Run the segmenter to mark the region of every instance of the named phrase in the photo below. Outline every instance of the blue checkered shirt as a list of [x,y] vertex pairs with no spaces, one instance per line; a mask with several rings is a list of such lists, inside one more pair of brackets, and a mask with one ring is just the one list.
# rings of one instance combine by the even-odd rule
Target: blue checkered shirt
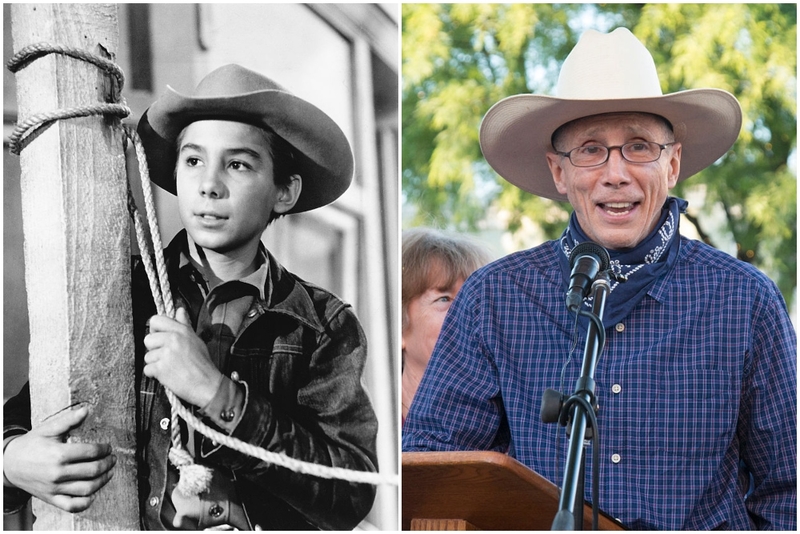
[[[796,469],[796,336],[782,297],[774,283],[755,268],[699,242],[682,238],[677,266],[655,284],[630,314],[618,324],[606,325],[606,344],[595,373],[600,435],[600,508],[632,529],[693,530],[767,528],[797,530]],[[576,334],[574,315],[567,311],[564,300],[566,286],[559,264],[557,242],[507,256],[475,273],[463,287],[447,317],[433,355],[404,426],[403,451],[495,450],[508,452],[524,464],[558,485],[562,482],[567,442],[563,426],[541,423],[539,412],[543,391],[550,387],[571,395],[580,372],[586,331],[577,330],[578,342],[562,383],[560,377]],[[586,499],[591,500],[592,465],[587,460]]]

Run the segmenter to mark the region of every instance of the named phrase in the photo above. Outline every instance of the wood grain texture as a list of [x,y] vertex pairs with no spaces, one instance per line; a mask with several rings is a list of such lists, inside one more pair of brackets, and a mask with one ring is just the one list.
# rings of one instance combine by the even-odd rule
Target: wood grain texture
[[[90,404],[90,418],[68,439],[77,441],[111,443],[118,461],[111,482],[101,490],[90,509],[80,514],[68,514],[34,499],[35,530],[133,530],[139,528],[135,454],[135,425],[134,358],[130,290],[130,248],[127,211],[125,165],[119,119],[95,116],[61,121],[48,128],[24,149],[20,155],[24,248],[31,338],[30,349],[30,376],[33,425],[77,401]],[[14,52],[32,43],[44,42],[76,47],[113,59],[118,46],[117,7],[113,4],[15,4],[11,6]],[[38,113],[108,101],[110,82],[95,66],[69,57],[51,54],[35,61],[16,74],[20,121]]]
[[[550,530],[559,505],[558,487],[506,454],[486,451],[461,451],[457,452],[407,452],[402,454],[402,530],[428,529],[438,520],[438,528],[452,530],[472,529],[501,531],[514,530]],[[600,530],[624,530],[619,524],[601,514],[598,526]],[[584,509],[584,529],[591,529],[591,510],[587,505]]]

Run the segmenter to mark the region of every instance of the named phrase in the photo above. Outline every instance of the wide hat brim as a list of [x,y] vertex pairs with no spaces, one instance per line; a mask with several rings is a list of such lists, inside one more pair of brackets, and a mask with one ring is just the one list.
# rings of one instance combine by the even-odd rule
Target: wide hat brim
[[[503,178],[525,191],[550,199],[566,201],[566,196],[558,193],[547,163],[546,154],[553,151],[552,135],[562,125],[581,118],[612,113],[638,112],[659,115],[671,123],[676,141],[682,144],[681,168],[678,180],[684,180],[714,163],[730,149],[738,137],[742,122],[741,106],[733,95],[721,89],[694,89],[663,95],[652,55],[627,28],[618,28],[607,34],[587,29],[563,63],[554,96],[525,94],[508,97],[495,104],[485,115],[480,126],[480,143],[485,159]],[[575,147],[560,147],[563,151]]]
[[317,107],[287,91],[276,89],[261,90],[236,95],[214,96],[190,96],[181,94],[168,87],[166,92],[145,112],[138,125],[138,132],[145,148],[151,180],[166,191],[176,195],[175,168],[177,153],[176,140],[181,131],[192,122],[203,120],[223,120],[240,122],[271,129],[296,149],[297,168],[302,180],[302,192],[296,204],[288,213],[299,213],[330,204],[347,190],[352,180],[354,169],[353,153],[343,132],[331,118]]

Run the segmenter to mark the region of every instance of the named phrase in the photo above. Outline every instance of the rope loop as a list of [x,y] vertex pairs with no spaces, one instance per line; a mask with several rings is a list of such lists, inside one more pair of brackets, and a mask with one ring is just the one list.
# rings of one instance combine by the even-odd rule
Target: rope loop
[[45,43],[35,43],[25,47],[13,56],[7,63],[7,67],[11,72],[15,73],[31,64],[35,60],[52,53],[65,55],[93,64],[106,73],[112,75],[111,102],[86,105],[73,108],[39,113],[18,123],[9,137],[11,154],[19,156],[24,148],[33,140],[55,122],[59,120],[97,115],[107,115],[124,118],[130,115],[131,109],[121,102],[122,89],[124,85],[124,74],[120,67],[113,62],[105,58],[77,48]]
[[112,92],[112,102],[120,101],[125,79],[123,71],[117,64],[110,60],[82,49],[43,42],[26,45],[7,62],[7,67],[13,74],[26,67],[34,61],[49,54],[59,54],[64,55],[93,64],[103,71],[112,76],[114,81]]
[[96,104],[92,105],[40,113],[26,119],[16,125],[9,137],[11,154],[19,156],[25,147],[54,123],[59,120],[97,115],[109,115],[124,118],[130,115],[131,111],[127,106],[120,104]]

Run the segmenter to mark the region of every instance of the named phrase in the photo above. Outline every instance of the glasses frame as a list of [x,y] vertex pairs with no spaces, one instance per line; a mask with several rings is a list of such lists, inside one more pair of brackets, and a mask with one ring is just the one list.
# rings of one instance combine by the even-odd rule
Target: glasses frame
[[[622,145],[608,146],[596,143],[588,146],[604,147],[607,151],[606,156],[602,162],[590,165],[578,165],[570,158],[573,151],[586,147],[584,146],[576,147],[566,152],[556,151],[557,154],[568,159],[572,165],[578,168],[589,168],[599,166],[605,164],[610,157],[612,149],[619,149],[622,159],[630,163],[641,164],[650,163],[659,160],[665,149],[677,143],[676,141],[665,143],[663,144],[651,141],[632,141]],[[623,147],[634,144],[641,144],[643,143],[654,144],[660,148],[658,156],[654,159],[646,161],[633,161],[624,156]]]

